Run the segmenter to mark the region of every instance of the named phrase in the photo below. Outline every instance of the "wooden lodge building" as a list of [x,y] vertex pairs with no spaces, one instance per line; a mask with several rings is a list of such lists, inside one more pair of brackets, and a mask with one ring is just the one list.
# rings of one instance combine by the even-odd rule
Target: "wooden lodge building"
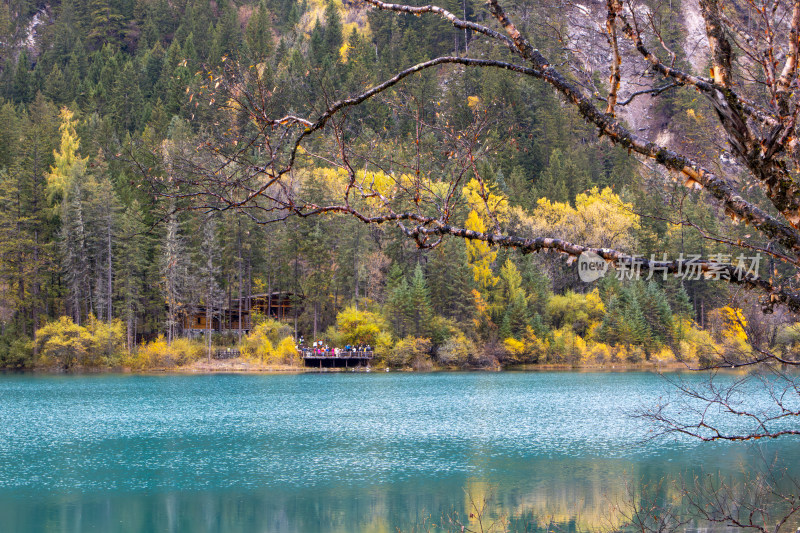
[[[248,333],[252,326],[252,317],[257,314],[274,318],[279,320],[294,317],[294,308],[297,302],[293,293],[276,291],[271,293],[255,294],[248,297],[231,299],[228,305],[212,313],[212,324],[211,331],[216,332],[238,332],[239,328],[240,304],[241,299],[241,328],[243,332]],[[189,310],[185,315],[183,325],[184,334],[190,335],[198,335],[203,333],[207,330],[206,313],[206,307],[199,306]]]

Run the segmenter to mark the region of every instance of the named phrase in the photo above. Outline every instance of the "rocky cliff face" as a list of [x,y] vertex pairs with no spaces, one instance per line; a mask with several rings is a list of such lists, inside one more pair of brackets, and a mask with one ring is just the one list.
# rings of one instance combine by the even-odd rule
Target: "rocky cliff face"
[[[606,24],[607,6],[604,0],[589,0],[583,3],[567,4],[566,18],[568,26],[567,44],[574,57],[581,62],[580,68],[590,75],[583,80],[585,85],[591,85],[600,96],[608,91],[613,56]],[[674,36],[673,43],[649,43],[658,53],[667,57],[674,53],[675,60],[688,65],[695,74],[702,74],[709,59],[708,46],[698,0],[674,0],[661,8],[670,11],[671,19],[663,19],[663,26],[670,25],[669,31]],[[673,148],[676,141],[667,127],[671,119],[658,109],[657,98],[647,93],[633,98],[628,104],[617,106],[617,113],[636,133]],[[619,102],[626,102],[634,93],[660,86],[659,81],[648,68],[648,64],[635,49],[631,40],[619,34],[622,82],[619,93]],[[627,13],[643,24],[651,24],[658,28],[662,23],[650,8],[643,4],[638,4],[635,13]]]

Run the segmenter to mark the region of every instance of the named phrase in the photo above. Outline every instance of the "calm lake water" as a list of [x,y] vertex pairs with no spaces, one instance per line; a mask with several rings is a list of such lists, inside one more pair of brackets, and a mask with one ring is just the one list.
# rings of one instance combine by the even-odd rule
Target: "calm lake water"
[[653,403],[670,388],[663,378],[651,373],[504,372],[500,373],[232,375],[132,375],[64,376],[0,375],[0,531],[202,532],[331,532],[410,531],[430,516],[435,523],[445,514],[469,512],[469,501],[491,497],[491,512],[530,522],[551,518],[565,529],[586,528],[608,516],[610,504],[625,498],[625,481],[635,484],[703,469],[733,475],[752,467],[760,453],[769,456],[779,451],[786,460],[800,465],[797,440],[779,441],[759,450],[747,445],[709,445],[686,441],[640,444],[649,427],[627,415],[636,408]]

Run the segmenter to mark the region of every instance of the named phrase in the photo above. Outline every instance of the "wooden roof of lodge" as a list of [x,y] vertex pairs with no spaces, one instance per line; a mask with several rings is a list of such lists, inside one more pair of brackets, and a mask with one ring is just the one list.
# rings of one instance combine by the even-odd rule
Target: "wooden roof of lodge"
[[[295,295],[294,293],[283,291],[275,291],[271,293],[274,300],[273,305],[276,307],[280,306],[279,300],[285,300]],[[245,301],[249,298],[247,296],[240,298],[232,298],[230,301],[232,306],[228,307],[227,302],[221,308],[217,308],[217,311],[231,312],[233,313],[237,312],[235,305],[240,299]],[[195,305],[189,310],[189,314],[197,315],[206,313],[206,306],[202,305]],[[249,297],[251,301],[264,299],[265,300],[269,297],[269,293],[261,293],[257,294],[254,294]]]
[[248,297],[244,296],[240,298],[233,298],[232,301],[237,301],[240,299],[247,300],[248,298],[253,299],[267,299],[270,295],[273,297],[290,297],[295,296],[295,293],[287,291],[274,291],[271,293],[263,293],[253,294]]

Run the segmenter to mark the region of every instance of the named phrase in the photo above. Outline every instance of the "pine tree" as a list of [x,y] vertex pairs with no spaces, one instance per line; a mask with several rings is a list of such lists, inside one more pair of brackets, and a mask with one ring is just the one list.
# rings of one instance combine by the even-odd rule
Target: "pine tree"
[[130,83],[138,77],[132,61],[128,60],[124,65],[114,83],[109,94],[109,106],[119,128],[124,131],[132,132],[138,129],[141,123],[143,98],[138,83]]
[[[12,154],[11,165],[0,165],[0,259],[0,282],[6,288],[3,292],[4,307],[12,312],[14,330],[17,335],[32,335],[38,327],[40,314],[44,308],[41,288],[47,276],[44,267],[48,258],[46,238],[48,234],[48,217],[45,206],[42,175],[37,173],[37,160],[33,157],[40,148],[33,144],[23,147],[18,143],[19,150]],[[36,140],[29,134],[38,127],[25,119],[24,124],[29,128],[22,140]],[[20,132],[14,128],[15,134]]]
[[194,0],[187,8],[183,23],[176,33],[176,39],[183,39],[189,34],[193,34],[199,58],[202,62],[208,60],[214,38],[213,12],[209,0]]
[[85,34],[84,27],[79,14],[79,8],[75,4],[75,0],[62,0],[60,10],[51,30],[52,43],[49,49],[42,53],[53,65],[64,66],[73,54],[83,50],[82,38]]
[[410,321],[413,326],[413,334],[418,337],[426,336],[430,329],[430,319],[433,317],[430,299],[430,294],[421,264],[417,264],[414,270],[409,288],[409,317]]
[[0,124],[4,124],[5,128],[0,128],[0,169],[7,168],[11,166],[14,162],[18,160],[23,121],[17,114],[14,106],[9,102],[4,101],[0,98]]
[[404,276],[392,284],[392,289],[389,293],[387,310],[389,314],[389,319],[395,333],[399,337],[404,337],[409,334],[411,327],[411,318],[414,314],[413,303],[413,296],[407,278]]
[[265,2],[262,0],[259,4],[257,9],[248,22],[245,33],[245,43],[246,55],[249,62],[253,64],[261,63],[271,58],[273,51],[273,46],[271,32],[269,25],[269,16]]
[[[377,67],[375,63],[375,54],[373,49],[369,40],[361,35],[354,27],[347,39],[347,87],[349,91],[354,92],[363,87],[373,80]],[[369,110],[365,110],[363,114],[367,115]]]
[[218,278],[220,274],[220,249],[218,240],[216,219],[211,215],[205,215],[202,225],[202,240],[200,248],[200,261],[199,278],[205,310],[206,324],[206,329],[205,333],[208,359],[211,360],[211,344],[214,319],[220,316],[220,312],[222,305],[223,294],[218,282]]
[[677,316],[684,318],[691,318],[694,314],[694,310],[691,301],[683,283],[680,283],[675,290],[672,291],[672,297],[669,303],[675,314]]
[[61,104],[71,102],[74,96],[73,86],[69,85],[61,69],[56,65],[47,77],[43,91],[46,96],[55,102]]
[[531,184],[524,168],[516,164],[511,171],[506,181],[509,193],[508,194],[509,202],[530,209],[535,205],[534,198],[531,198]]
[[309,36],[309,59],[312,64],[317,67],[320,67],[325,64],[325,60],[330,57],[329,52],[325,45],[325,30],[318,18]]
[[28,275],[28,252],[31,247],[28,234],[24,229],[27,222],[24,203],[21,194],[20,181],[22,177],[21,169],[17,164],[9,168],[0,168],[0,259],[0,281],[6,289],[1,298],[3,307],[14,311],[13,322],[15,333],[24,335],[28,329],[28,318],[24,310],[29,294]]
[[186,274],[185,246],[180,231],[180,227],[177,215],[173,206],[170,210],[163,243],[160,263],[162,276],[163,292],[167,306],[167,340],[170,345],[180,330],[181,323],[180,319],[184,304],[183,300],[187,275]]
[[652,347],[654,336],[636,293],[636,287],[631,286],[624,288],[609,299],[600,329],[600,337],[609,344],[623,344],[627,346],[643,345],[647,350]]
[[213,39],[213,43],[209,59],[216,64],[223,56],[234,58],[238,58],[239,46],[241,39],[241,35],[236,11],[228,0],[220,0],[217,5],[220,10],[220,14],[214,29]]
[[550,163],[539,176],[535,184],[536,192],[536,196],[546,198],[554,202],[560,202],[564,203],[569,201],[569,190],[567,184],[567,177],[565,173],[565,164],[563,152],[557,148],[552,151],[550,158]]
[[85,82],[88,69],[88,59],[83,47],[79,45],[70,55],[67,65],[64,70],[65,85],[69,87],[69,96],[73,97],[68,102],[78,101],[76,102],[84,107],[86,104],[83,88]]
[[119,46],[124,35],[124,17],[113,10],[108,0],[90,0],[89,5],[91,23],[87,38],[88,43],[91,49],[97,49],[107,44]]
[[12,84],[11,95],[14,100],[19,103],[26,103],[30,101],[33,94],[32,90],[33,84],[30,61],[26,50],[24,48],[17,60],[15,71]]
[[67,281],[68,293],[66,309],[76,324],[81,324],[83,318],[92,312],[92,297],[90,279],[91,274],[87,246],[88,229],[84,203],[85,190],[83,184],[87,177],[87,158],[81,158],[78,152],[80,141],[75,130],[72,111],[64,107],[61,111],[61,142],[58,150],[54,151],[54,163],[47,175],[47,194],[48,200],[61,220],[60,252],[62,272]]
[[92,162],[92,178],[89,182],[92,186],[89,197],[92,222],[90,240],[92,244],[90,255],[95,271],[95,291],[96,315],[99,320],[110,321],[113,317],[113,307],[115,268],[115,252],[121,206],[109,175],[109,169],[101,149]]
[[338,8],[332,0],[328,0],[325,11],[325,21],[324,44],[328,56],[333,64],[341,61],[340,50],[343,44],[343,34],[341,16]]
[[52,291],[52,280],[57,278],[55,252],[57,221],[46,200],[47,174],[54,157],[54,149],[59,141],[59,125],[57,109],[40,94],[38,94],[29,108],[30,116],[24,120],[19,148],[19,165],[21,170],[20,195],[24,203],[27,222],[25,229],[30,235],[31,248],[27,256],[30,270],[27,276],[31,289],[27,308],[23,312],[29,314],[32,325],[31,335],[39,328],[41,316],[48,306],[47,301],[48,293]]
[[453,319],[460,322],[465,322],[471,319],[473,310],[473,298],[470,292],[474,286],[472,270],[467,260],[466,247],[462,241],[450,240],[437,247],[429,254],[428,283],[430,288],[432,308],[436,314]]
[[521,338],[530,322],[530,318],[526,293],[522,287],[522,276],[514,263],[509,258],[501,269],[501,296],[503,308],[501,321],[501,338],[511,337]]
[[360,300],[365,294],[365,287],[368,283],[367,265],[368,261],[368,242],[365,237],[363,224],[353,219],[340,219],[334,222],[339,229],[334,231],[343,236],[339,240],[337,248],[336,264],[341,267],[336,269],[335,283],[337,293],[341,292],[344,297],[355,305],[356,309],[359,309]]
[[633,297],[628,299],[628,303],[623,311],[623,315],[626,337],[623,341],[626,345],[643,345],[648,348],[652,340],[652,334],[641,306],[637,298]]
[[117,274],[116,279],[116,294],[120,302],[122,309],[120,314],[126,325],[127,350],[131,351],[134,346],[138,323],[137,319],[142,307],[143,288],[146,269],[146,227],[142,220],[142,213],[139,203],[134,199],[123,213],[120,220],[120,238],[117,245],[117,252],[114,257]]
[[140,59],[139,63],[140,67],[140,87],[143,97],[149,99],[154,96],[160,76],[162,71],[165,52],[160,43],[156,42],[151,49],[146,52]]
[[301,226],[301,236],[300,251],[305,261],[301,285],[305,299],[306,317],[315,339],[328,323],[332,323],[334,317],[332,313],[326,311],[330,303],[331,289],[334,265],[334,248],[329,240],[330,234],[324,230],[324,225],[320,220],[316,220],[310,225]]
[[[305,7],[301,7],[301,4],[296,1],[287,0],[288,8],[279,12],[283,13],[287,13],[287,14],[284,20],[284,28],[291,29],[299,22],[301,17],[306,11]],[[302,5],[305,6],[305,0]]]
[[650,280],[642,290],[640,289],[641,294],[640,298],[642,310],[649,328],[650,334],[653,340],[659,343],[672,343],[673,327],[673,314],[667,299],[666,295],[659,285]]
[[62,226],[60,244],[62,274],[66,280],[68,297],[66,304],[66,311],[79,326],[84,318],[92,312],[90,282],[90,269],[87,246],[87,229],[83,197],[84,192],[81,186],[85,174],[80,167],[73,167],[73,171],[70,179],[71,187],[68,194],[61,204],[60,213]]
[[142,20],[142,35],[138,45],[153,46],[158,42],[162,42],[167,36],[175,34],[178,19],[175,15],[175,11],[183,11],[185,2],[170,2],[167,0],[156,0],[152,1],[142,0],[137,0],[137,4],[134,9]]
[[190,77],[190,73],[184,62],[184,56],[180,44],[174,39],[167,51],[163,64],[161,75],[156,93],[164,95],[164,106],[167,113],[171,116],[179,113],[186,100],[186,88]]
[[405,276],[402,269],[398,263],[394,261],[390,267],[387,275],[386,286],[387,293],[391,293],[395,291],[405,278]]

